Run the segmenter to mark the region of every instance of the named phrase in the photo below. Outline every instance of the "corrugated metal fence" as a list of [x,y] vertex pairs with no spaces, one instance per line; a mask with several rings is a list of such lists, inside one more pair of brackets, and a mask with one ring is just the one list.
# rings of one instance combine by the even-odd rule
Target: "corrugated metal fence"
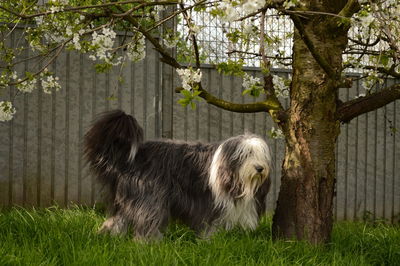
[[[269,140],[266,133],[273,126],[267,114],[240,114],[227,112],[201,102],[195,110],[185,109],[176,102],[180,96],[174,93],[174,89],[179,83],[174,70],[161,64],[152,48],[148,47],[146,60],[136,64],[128,64],[122,70],[118,69],[108,74],[99,74],[94,71],[93,62],[85,56],[72,52],[64,52],[50,68],[60,79],[63,90],[51,95],[44,94],[40,89],[26,95],[20,95],[15,98],[15,104],[18,111],[11,122],[0,124],[0,206],[20,205],[25,206],[47,206],[55,203],[63,207],[72,203],[93,205],[99,197],[99,188],[87,168],[82,158],[81,145],[84,134],[95,115],[106,110],[120,108],[134,115],[143,127],[147,138],[171,137],[176,139],[214,141],[245,132],[252,132],[266,137],[271,147],[274,159],[273,186],[268,198],[270,210],[273,209],[279,192],[281,164],[284,152],[283,140]],[[335,214],[337,219],[349,219],[362,218],[364,214],[369,213],[374,217],[391,219],[400,213],[400,148],[399,133],[393,133],[390,128],[400,127],[399,101],[380,109],[359,117],[347,125],[343,125],[337,148],[337,192]],[[236,102],[247,102],[253,100],[241,95],[241,82],[238,78],[222,76],[206,65],[203,69],[203,82],[210,92],[225,99]],[[356,97],[362,90],[359,84],[355,83],[353,88],[341,90],[341,98],[344,100]],[[248,69],[254,75],[260,75],[257,69]],[[29,69],[28,61],[20,70]],[[118,82],[118,74],[122,75],[123,83]],[[282,75],[288,75],[287,71],[278,71]],[[29,57],[28,51],[23,57]]]

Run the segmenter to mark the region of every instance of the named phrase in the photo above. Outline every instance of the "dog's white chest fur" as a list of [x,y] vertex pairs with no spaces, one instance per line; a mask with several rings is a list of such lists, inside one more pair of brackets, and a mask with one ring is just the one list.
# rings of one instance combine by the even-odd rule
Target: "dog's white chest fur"
[[258,226],[258,222],[259,218],[256,208],[256,203],[254,198],[247,199],[245,198],[236,202],[236,204],[232,201],[228,202],[224,202],[223,214],[222,214],[220,222],[222,226],[226,229],[230,229],[237,225],[241,226],[242,228],[247,229],[254,230]]

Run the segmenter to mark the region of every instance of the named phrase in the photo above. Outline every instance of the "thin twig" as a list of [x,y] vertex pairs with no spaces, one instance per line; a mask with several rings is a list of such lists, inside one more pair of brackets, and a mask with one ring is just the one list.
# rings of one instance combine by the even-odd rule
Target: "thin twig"
[[179,3],[180,2],[170,1],[152,2],[148,2],[141,0],[130,0],[128,1],[114,2],[106,3],[95,5],[91,5],[72,7],[68,7],[61,10],[55,11],[47,11],[39,13],[28,15],[21,14],[0,5],[0,9],[4,9],[3,10],[16,16],[24,19],[28,19],[40,16],[44,16],[46,15],[66,12],[83,10],[84,9],[88,9],[101,8],[113,6],[118,6],[126,4],[135,4],[133,3],[141,4],[144,6],[168,5],[174,5]]

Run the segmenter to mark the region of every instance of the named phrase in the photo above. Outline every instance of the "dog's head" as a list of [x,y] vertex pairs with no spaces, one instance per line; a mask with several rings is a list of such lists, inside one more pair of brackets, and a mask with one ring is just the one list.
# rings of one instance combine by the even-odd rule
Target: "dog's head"
[[209,183],[215,195],[233,198],[252,198],[259,187],[268,179],[271,169],[271,157],[269,147],[263,139],[254,135],[241,135],[236,137],[230,138],[223,142],[216,151],[213,158],[210,169],[210,179]]

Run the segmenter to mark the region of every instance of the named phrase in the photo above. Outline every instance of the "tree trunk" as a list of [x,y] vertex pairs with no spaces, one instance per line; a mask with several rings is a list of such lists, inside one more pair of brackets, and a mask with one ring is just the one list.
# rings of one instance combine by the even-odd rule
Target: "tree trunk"
[[[286,126],[286,151],[282,169],[282,175],[281,186],[273,222],[273,237],[277,238],[306,240],[315,244],[329,242],[332,225],[332,216],[335,181],[335,143],[341,127],[335,117],[338,99],[337,77],[327,75],[303,41],[304,35],[295,29],[293,53],[293,76],[290,95],[291,99],[288,120]],[[315,18],[302,21],[305,30],[317,51],[336,73],[341,73],[342,53],[347,43],[347,30],[322,19]]]

